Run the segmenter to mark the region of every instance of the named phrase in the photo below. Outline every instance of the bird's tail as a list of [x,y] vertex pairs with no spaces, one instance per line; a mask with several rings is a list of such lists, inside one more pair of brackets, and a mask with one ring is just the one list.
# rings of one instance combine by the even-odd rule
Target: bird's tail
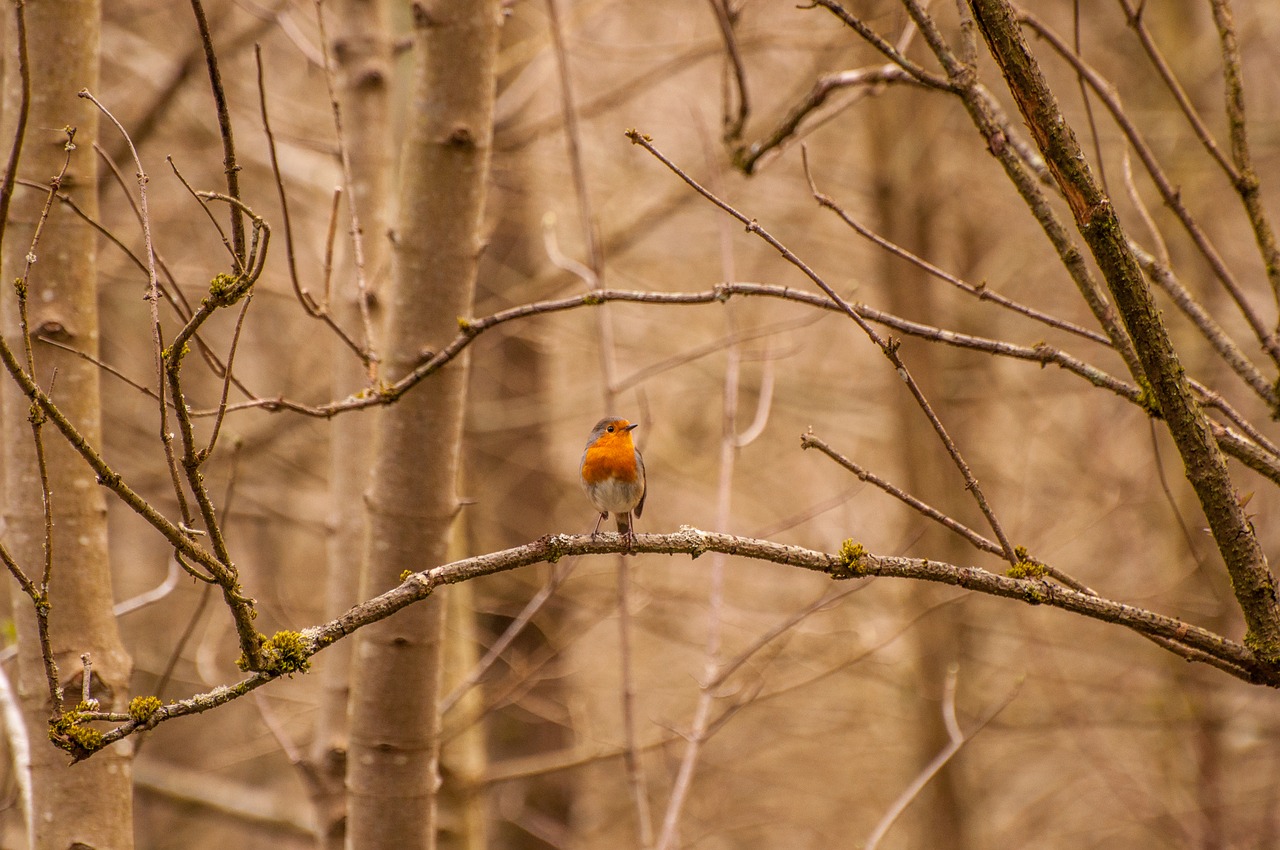
[[625,535],[630,534],[632,530],[632,523],[631,512],[625,513],[615,513],[614,516],[616,520],[617,528],[618,532]]

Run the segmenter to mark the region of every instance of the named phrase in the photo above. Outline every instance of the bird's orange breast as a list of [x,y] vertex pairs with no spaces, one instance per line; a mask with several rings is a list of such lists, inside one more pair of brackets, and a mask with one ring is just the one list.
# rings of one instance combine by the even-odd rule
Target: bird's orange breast
[[596,483],[612,478],[617,478],[632,482],[636,477],[637,473],[634,448],[629,446],[595,446],[586,452],[582,466],[581,475],[588,483]]

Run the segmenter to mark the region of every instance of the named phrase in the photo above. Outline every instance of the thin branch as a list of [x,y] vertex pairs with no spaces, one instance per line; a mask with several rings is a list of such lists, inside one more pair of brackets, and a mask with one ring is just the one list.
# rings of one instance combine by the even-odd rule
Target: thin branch
[[336,186],[333,192],[326,231],[322,267],[322,296],[319,305],[315,305],[313,300],[305,290],[298,290],[303,297],[304,308],[311,312],[318,310],[327,313],[331,302],[333,271],[333,260],[336,241],[337,224],[343,191],[342,186]]
[[[1104,160],[1101,144],[1088,87],[1081,73],[1077,72],[1076,81],[1079,90],[1095,158],[1095,162],[1098,169],[1100,182],[1106,192],[1110,193],[1106,176]],[[1073,0],[1072,14],[1073,32],[1073,48],[1076,55],[1083,59],[1081,32],[1080,0]]]
[[[189,321],[193,311],[190,304],[161,255],[156,251],[153,255],[156,268],[164,277],[167,284],[159,284],[160,293],[183,323]],[[59,200],[70,207],[77,215],[120,249],[144,274],[148,274],[148,266],[140,259],[112,233],[78,207],[71,197],[60,194]],[[146,223],[144,217],[116,164],[102,148],[95,143],[95,148],[120,187],[141,227]],[[215,375],[221,378],[226,374],[225,366],[199,334],[192,336],[202,357]],[[232,381],[236,388],[247,397],[253,397],[253,393],[233,374]]]
[[806,150],[802,152],[803,167],[813,197],[820,207],[831,210],[851,229],[889,253],[912,264],[929,274],[982,301],[988,301],[1050,327],[1078,336],[1103,345],[1110,345],[1110,341],[1105,335],[1019,303],[991,290],[985,285],[975,286],[951,274],[874,232],[857,221],[829,196],[818,190],[810,169]]
[[[238,176],[240,167],[237,161],[233,134],[228,105],[208,22],[201,0],[190,0],[196,20],[204,52],[218,119],[219,129],[224,151],[224,169],[228,193],[232,198],[240,199],[240,193]],[[246,239],[241,210],[233,206],[230,211],[234,260],[239,270],[243,271],[245,262]]]
[[643,148],[703,197],[745,225],[748,232],[757,236],[772,247],[813,282],[854,322],[890,362],[923,412],[963,478],[965,489],[971,494],[990,525],[1011,565],[1017,563],[1018,559],[983,491],[950,435],[898,353],[898,342],[880,336],[854,308],[802,260],[753,219],[748,217],[701,185],[657,149],[650,138],[633,129],[625,134],[635,144]]
[[637,732],[636,715],[636,697],[631,650],[633,630],[629,604],[631,583],[628,558],[619,558],[617,570],[617,597],[619,617],[619,665],[622,671],[622,697],[621,701],[624,748],[623,757],[627,781],[635,808],[637,821],[637,835],[640,848],[647,850],[653,846],[654,836],[648,789]]
[[1246,622],[1248,642],[1271,662],[1280,663],[1280,603],[1277,599],[1276,582],[1252,524],[1239,503],[1226,459],[1214,440],[1209,439],[1209,421],[1202,407],[1198,404],[1168,332],[1111,203],[1097,183],[1069,123],[1064,119],[1042,69],[1021,33],[1018,15],[1009,0],[971,0],[976,20],[1014,98],[1066,198],[1077,227],[1104,276],[1137,348],[1154,399],[1158,404],[1232,580],[1232,589]]
[[62,436],[96,474],[98,482],[112,491],[136,513],[154,527],[173,547],[180,558],[186,557],[205,567],[219,581],[241,634],[250,633],[257,639],[252,623],[255,615],[252,601],[243,595],[236,584],[234,571],[229,572],[226,564],[196,544],[186,527],[171,522],[127,484],[121,475],[108,465],[98,452],[27,373],[21,367],[15,354],[4,338],[0,335],[0,361],[24,393],[58,429]]
[[[890,63],[881,66],[848,70],[821,75],[814,84],[809,93],[793,106],[781,122],[763,139],[746,146],[740,146],[734,153],[734,165],[747,174],[753,174],[764,158],[772,152],[780,153],[787,143],[811,132],[829,121],[849,106],[868,96],[878,96],[892,83],[905,83],[919,85],[918,81],[897,64]],[[904,54],[918,29],[912,21],[905,27],[894,48]],[[812,121],[809,116],[818,112],[832,93],[850,88],[855,89]],[[803,135],[800,129],[804,123]]]
[[[803,449],[815,448],[855,475],[861,480],[872,484],[932,521],[936,522],[965,539],[974,547],[997,556],[1003,556],[1001,547],[954,519],[865,469],[834,449],[826,442],[809,431],[801,435],[801,445]],[[1019,566],[1025,570],[1029,564],[1033,571],[1043,570],[1046,574],[1068,587],[1085,594],[1098,595],[1091,588],[1057,569],[1034,559],[1019,548]]]
[[99,358],[81,350],[65,344],[55,339],[37,333],[34,339],[38,342],[56,348],[74,355],[118,379],[153,400],[159,401],[156,390],[140,383]]
[[1129,245],[1147,277],[1163,290],[1215,351],[1224,363],[1273,410],[1280,410],[1280,398],[1277,394],[1275,385],[1267,379],[1214,318],[1212,313],[1200,304],[1174,273],[1169,265],[1153,256],[1131,239]]
[[1135,32],[1157,73],[1174,98],[1203,147],[1218,164],[1234,185],[1239,181],[1239,174],[1219,146],[1159,48],[1145,23],[1146,0],[1139,0],[1138,6],[1134,6],[1132,0],[1119,0],[1129,25]]
[[713,676],[704,686],[708,690],[717,690],[724,685],[731,676],[767,646],[816,613],[831,607],[848,596],[861,591],[871,585],[871,580],[838,591],[828,591],[812,603],[796,611],[761,634],[736,656],[720,665]]
[[1280,366],[1280,335],[1268,327],[1258,312],[1249,302],[1244,289],[1198,222],[1194,218],[1182,200],[1180,191],[1164,172],[1150,147],[1124,110],[1115,87],[1075,54],[1056,33],[1034,15],[1024,10],[1016,10],[1017,17],[1050,45],[1093,89],[1139,157],[1165,203],[1178,219],[1219,281],[1230,295],[1262,346],[1276,363]]
[[[0,670],[0,721],[3,725],[5,743],[9,749],[9,766],[15,787],[21,823],[32,824],[32,767],[31,746],[32,742],[19,698],[7,671]],[[17,4],[20,8],[23,0],[17,0]]]
[[171,560],[164,580],[153,588],[114,604],[112,608],[112,614],[117,617],[139,610],[162,600],[168,596],[177,588],[181,573],[180,568],[176,560]]
[[[682,815],[692,789],[695,773],[705,744],[720,726],[711,715],[718,694],[704,683],[700,688],[678,769],[673,780],[657,844],[658,850],[667,850],[676,844]],[[721,408],[721,426],[716,493],[715,524],[718,529],[729,529],[732,517],[733,480],[742,437],[738,424],[738,414],[742,358],[741,346],[733,343],[726,351]],[[725,616],[725,584],[726,558],[722,553],[713,553],[711,560],[706,609],[707,615],[704,668],[706,681],[714,680],[720,667]],[[721,252],[721,271],[727,280],[736,277],[731,233],[727,219],[717,216]],[[703,141],[713,180],[719,182],[722,176],[708,142]],[[726,310],[723,317],[730,337],[736,335],[735,310]],[[762,392],[760,401],[766,407],[758,412],[757,418],[766,418],[769,394]],[[735,709],[731,707],[722,717],[726,720]]]
[[810,430],[801,435],[801,447],[806,450],[814,447],[863,481],[872,485],[901,502],[924,517],[939,524],[964,539],[976,549],[999,556],[1003,553],[1000,546],[967,526],[858,464],[846,456],[838,452]]
[[839,19],[892,62],[900,67],[923,85],[943,91],[952,92],[956,91],[955,82],[930,72],[907,58],[898,49],[859,18],[851,14],[836,0],[813,0],[812,5],[825,8]]
[[[734,153],[734,165],[747,174],[754,174],[764,158],[772,152],[781,150],[791,141],[817,128],[844,109],[865,97],[879,95],[888,85],[900,83],[919,84],[913,77],[896,64],[887,64],[882,66],[856,69],[823,74],[817,79],[808,93],[793,105],[777,126],[761,139],[739,148]],[[836,105],[815,118],[809,119],[824,106],[832,94],[853,89],[853,96],[841,98]]]
[[[993,94],[977,80],[975,68],[954,55],[920,4],[908,2],[908,11],[951,78],[948,89],[959,97],[991,153],[999,162],[1048,238],[1088,307],[1104,330],[1135,381],[1141,381],[1144,372],[1128,332],[1068,231],[1045,195],[1044,186],[1055,186],[1040,153],[1023,139]],[[817,4],[830,10],[841,20],[861,34],[862,22],[849,20],[852,16],[832,1]]]
[[[48,413],[33,403],[28,410],[28,422],[31,430],[40,489],[43,526],[42,554],[43,564],[39,584],[20,581],[32,601],[40,650],[54,719],[62,716],[63,708],[58,666],[54,657],[49,623],[50,609],[49,591],[54,562],[54,533],[53,498],[43,429],[48,420]],[[26,376],[35,384],[36,366],[29,320],[28,297],[31,267],[36,263],[40,240],[56,195],[65,177],[75,148],[75,127],[65,127],[67,138],[63,146],[65,155],[59,172],[50,179],[43,204],[26,254],[22,274],[14,281],[20,334],[23,342]],[[3,557],[10,572],[17,576],[22,573],[16,562],[4,551]],[[49,383],[49,393],[53,393],[56,369]]]
[[[675,293],[622,290],[599,290],[591,293],[516,306],[482,318],[462,320],[458,336],[393,384],[323,404],[309,404],[282,397],[256,398],[227,406],[229,411],[257,409],[273,412],[286,411],[319,418],[328,418],[354,411],[396,403],[399,397],[452,361],[483,333],[508,322],[616,301],[661,305],[722,304],[736,295],[775,298],[837,312],[844,312],[825,295],[784,286],[742,282],[720,284],[707,291]],[[904,319],[859,303],[853,308],[867,320],[911,336],[964,349],[973,350],[1041,365],[1054,365],[1155,415],[1141,389],[1045,343],[1028,346],[963,334]],[[1213,422],[1212,431],[1224,450],[1275,483],[1280,484],[1280,458],[1241,434],[1257,431],[1243,426],[1240,433]],[[1193,382],[1196,393],[1237,423],[1245,420],[1215,394]],[[193,417],[216,415],[217,410],[192,412]]]
[[732,100],[726,90],[723,120],[723,139],[727,142],[737,141],[741,136],[750,112],[750,100],[747,86],[746,69],[736,34],[734,30],[735,16],[728,7],[728,0],[708,0],[724,43],[727,61],[732,71],[737,105],[736,110],[729,108]]
[[9,213],[30,110],[31,84],[26,25],[25,0],[14,0],[16,23],[15,37],[17,52],[17,61],[20,83],[20,99],[15,118],[14,135],[4,173],[0,180],[0,244],[2,244],[9,219]]
[[134,142],[120,121],[88,90],[84,89],[78,95],[93,103],[115,126],[126,144],[135,164],[138,195],[137,215],[144,235],[145,262],[148,284],[145,296],[149,309],[159,413],[159,435],[172,485],[178,503],[184,526],[190,526],[192,519],[186,498],[181,486],[178,465],[173,446],[173,435],[168,423],[169,406],[166,400],[163,330],[159,313],[159,287],[146,188],[149,181]]
[[19,329],[22,337],[26,371],[35,378],[35,365],[32,338],[27,309],[27,297],[31,270],[37,261],[40,240],[51,210],[54,199],[64,179],[70,164],[72,154],[76,148],[74,141],[76,130],[72,127],[63,128],[67,138],[63,146],[65,155],[60,171],[51,178],[47,186],[42,188],[46,196],[35,225],[21,274],[14,282],[14,287],[18,297],[18,311]]
[[205,447],[198,452],[198,457],[203,460],[212,455],[226,415],[228,398],[235,356],[237,351],[248,309],[252,299],[252,290],[243,298],[237,317],[228,352],[225,376],[222,383],[222,390],[210,437]]
[[470,689],[477,685],[487,672],[531,622],[533,618],[553,597],[565,580],[572,574],[573,564],[563,565],[553,565],[547,581],[517,615],[471,671],[441,701],[439,712],[442,716],[450,711]]
[[[605,259],[597,228],[583,162],[578,113],[570,73],[569,59],[558,9],[559,0],[546,0],[549,29],[556,66],[565,141],[577,206],[580,227],[586,255],[586,265],[578,268],[590,273],[582,278],[590,288],[596,290],[604,287]],[[617,394],[617,372],[615,334],[612,314],[606,309],[597,315],[597,328],[600,342],[598,351],[604,388],[604,410],[615,410],[614,400]],[[555,221],[544,217],[544,241],[549,225]]]
[[924,768],[893,803],[879,821],[864,845],[865,850],[875,850],[894,823],[934,776],[958,753],[960,749],[980,732],[1014,700],[1021,687],[1016,685],[1005,698],[990,708],[967,734],[962,731],[955,717],[955,699],[959,668],[953,664],[948,670],[944,684],[942,706],[943,717],[949,740],[943,748]]
[[374,348],[375,332],[369,304],[373,296],[368,284],[364,247],[364,236],[356,201],[357,195],[342,117],[340,102],[336,92],[335,73],[329,50],[322,0],[314,0],[318,32],[322,55],[324,75],[334,122],[340,166],[345,189],[350,220],[350,234],[353,251],[358,308],[363,330],[364,344],[355,348],[366,367],[370,382],[376,382],[379,358]]
[[1230,134],[1232,159],[1239,174],[1234,185],[1240,196],[1251,225],[1263,262],[1264,270],[1276,300],[1280,304],[1280,250],[1277,246],[1276,236],[1262,201],[1260,179],[1255,169],[1248,141],[1242,63],[1235,28],[1234,17],[1229,0],[1209,0],[1221,46],[1227,119]]
[[[571,556],[633,552],[698,555],[715,552],[822,573],[841,579],[881,576],[929,581],[1035,605],[1048,606],[1124,627],[1144,636],[1164,639],[1175,653],[1194,661],[1209,656],[1228,665],[1234,676],[1252,684],[1280,687],[1280,670],[1263,662],[1248,647],[1205,629],[1148,610],[1030,578],[1009,578],[974,567],[961,567],[934,560],[877,555],[849,546],[839,555],[764,540],[711,532],[685,526],[673,534],[636,533],[633,544],[620,534],[549,535],[518,547],[464,559],[409,575],[400,585],[356,606],[335,620],[301,631],[305,659],[362,628],[431,596],[435,588]],[[165,705],[145,720],[128,720],[103,734],[103,747],[171,719],[202,713],[233,701],[286,674],[276,671],[255,673],[238,682]],[[112,716],[88,715],[86,719],[108,719]]]
[[[269,158],[281,207],[281,216],[285,241],[286,263],[294,294],[308,316],[324,321],[343,343],[347,345],[368,368],[371,361],[371,354],[361,346],[337,324],[328,311],[328,298],[319,306],[301,285],[297,267],[290,210],[278,159],[275,138],[269,119],[260,44],[255,46],[260,113],[267,143]],[[363,259],[361,254],[357,275],[358,287],[362,300],[364,296]],[[329,250],[326,251],[326,261],[331,258],[331,251],[334,219],[331,219]],[[327,297],[329,264],[326,262],[325,289]],[[335,193],[335,209],[339,194]]]

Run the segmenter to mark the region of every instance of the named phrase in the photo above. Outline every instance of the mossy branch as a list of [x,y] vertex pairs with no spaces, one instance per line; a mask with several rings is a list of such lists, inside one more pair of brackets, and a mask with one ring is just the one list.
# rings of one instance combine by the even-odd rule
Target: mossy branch
[[1021,31],[1017,13],[1007,0],[971,0],[975,21],[1004,76],[1009,89],[1075,219],[1076,225],[1101,271],[1135,347],[1159,409],[1182,458],[1186,476],[1195,491],[1232,581],[1233,589],[1248,627],[1246,642],[1272,663],[1280,663],[1280,602],[1273,574],[1233,485],[1223,452],[1211,435],[1210,423],[1196,397],[1112,203],[1096,180],[1072,128],[1063,115],[1043,73]]
[[620,534],[576,535],[548,535],[521,546],[469,558],[406,575],[399,585],[358,605],[336,619],[309,629],[281,632],[263,643],[264,653],[274,659],[269,670],[253,673],[241,681],[160,706],[150,701],[128,717],[100,712],[81,712],[74,719],[79,725],[89,721],[118,723],[96,740],[102,747],[171,719],[203,713],[239,698],[280,677],[306,671],[311,656],[358,631],[432,595],[437,588],[541,563],[553,563],[564,557],[629,553],[688,555],[692,560],[709,551],[821,573],[838,580],[879,576],[933,582],[1035,605],[1044,605],[1127,628],[1187,660],[1206,663],[1250,683],[1280,688],[1280,666],[1267,663],[1247,646],[1179,619],[1054,583],[1033,568],[1022,578],[931,560],[873,554],[854,541],[845,541],[839,552],[831,553],[767,540],[723,534],[685,526],[669,534],[636,534],[632,544]]

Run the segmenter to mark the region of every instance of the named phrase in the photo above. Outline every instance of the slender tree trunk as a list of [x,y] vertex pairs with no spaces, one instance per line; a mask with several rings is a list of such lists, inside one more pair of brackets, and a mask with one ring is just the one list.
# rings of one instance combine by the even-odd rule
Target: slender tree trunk
[[[495,66],[501,3],[490,0],[482,3],[414,3],[414,91],[401,166],[399,219],[395,234],[393,275],[387,298],[384,375],[393,380],[456,334],[458,317],[471,313],[492,136]],[[352,697],[348,845],[353,848],[429,848],[435,846],[439,773],[439,702],[443,650],[444,604],[437,597],[363,630],[357,645]],[[362,597],[396,585],[404,571],[424,569],[444,561],[459,505],[456,490],[468,363],[463,357],[380,414],[370,500],[370,542]]]
[[[105,501],[92,473],[51,427],[42,437],[52,513],[52,568],[49,594],[51,641],[66,692],[64,708],[74,708],[83,695],[82,655],[87,653],[92,663],[90,694],[104,710],[125,711],[132,664],[121,642],[113,612]],[[132,847],[131,743],[119,744],[81,764],[70,766],[68,754],[49,743],[48,723],[54,711],[40,651],[33,605],[28,595],[13,592],[19,647],[17,684],[29,737],[31,790],[30,847],[56,850],[82,846],[105,849]],[[80,88],[97,89],[100,9],[96,0],[30,3],[26,11],[32,86],[31,108],[19,178],[46,184],[61,171],[67,158],[65,126],[75,126],[75,147],[62,186],[90,216],[96,216],[96,167],[92,151],[99,119],[90,102],[76,98]],[[100,346],[96,297],[96,234],[84,223],[54,206],[34,252],[30,248],[46,194],[26,187],[16,190],[3,251],[3,277],[8,284],[23,275],[29,252],[35,257],[27,284],[30,331],[95,357]],[[29,577],[39,583],[45,560],[45,526],[40,469],[32,435],[29,402],[11,380],[3,382],[4,541]],[[35,377],[92,444],[101,445],[99,368],[75,355],[35,341]],[[22,94],[17,61],[8,57],[5,70],[5,140],[11,138]],[[2,295],[4,339],[18,351],[23,345],[14,289],[6,284]]]
[[[494,329],[484,364],[472,370],[468,447],[467,490],[478,497],[465,516],[472,551],[494,551],[554,531],[555,519],[548,511],[510,510],[511,504],[552,505],[561,493],[561,482],[543,471],[557,468],[547,421],[537,417],[500,423],[477,411],[516,408],[552,390],[550,359],[535,330],[510,327]],[[504,294],[545,273],[546,253],[540,230],[539,187],[534,177],[538,172],[534,154],[525,148],[495,156],[495,178],[489,201],[492,232],[478,284],[477,313],[490,313],[489,305],[505,304]],[[567,830],[570,779],[563,771],[503,784],[497,795],[503,808],[520,810],[520,815],[503,817],[488,825],[494,846],[510,850],[541,850],[548,845],[518,824],[532,818],[554,830]],[[566,725],[516,704],[490,707],[484,714],[484,728],[494,748],[484,756],[495,761],[536,753],[549,754],[571,748],[573,735]],[[480,609],[505,614],[489,620],[485,642],[492,644],[557,566],[548,566],[479,585]],[[536,700],[565,705],[572,697],[562,676],[547,671],[529,696]],[[553,652],[546,630],[531,626],[518,635],[511,649],[520,657]],[[504,48],[538,36],[527,19],[516,17],[505,22],[502,35]],[[483,690],[479,686],[471,691],[477,705],[461,701],[445,719],[475,723],[481,715]],[[542,616],[552,622],[561,622],[553,599]],[[449,593],[471,584],[453,585]]]
[[[443,814],[438,832],[438,850],[484,850],[488,845],[488,800],[483,781],[487,764],[486,725],[481,722],[484,715],[483,690],[473,687],[455,706],[452,717],[458,723],[444,726],[447,744],[441,748],[441,773],[444,779],[439,798],[439,804]],[[444,635],[443,692],[448,694],[473,670],[479,661],[474,581],[451,586],[447,595],[447,618],[449,626]],[[455,544],[460,544],[471,537],[464,530],[454,533]]]
[[[359,222],[361,250],[352,250],[352,266],[339,279],[335,301],[329,306],[336,322],[357,341],[376,349],[376,340],[365,340],[366,317],[376,327],[378,301],[374,296],[386,274],[389,242],[386,235],[394,151],[389,113],[391,74],[389,7],[386,0],[340,0],[331,6],[330,51],[339,71],[338,96],[344,141],[349,157],[351,182],[347,198],[348,224]],[[331,423],[330,508],[325,617],[336,617],[356,602],[366,542],[365,496],[373,463],[374,419],[370,414],[340,416]],[[311,760],[317,770],[316,801],[319,847],[338,850],[345,845],[346,809],[345,778],[348,741],[348,711],[353,641],[341,641],[326,652],[321,666],[322,690]],[[368,384],[371,375],[349,344],[335,338],[332,374],[333,397],[341,398]],[[361,292],[358,275],[363,276],[365,293]]]
[[[871,147],[876,163],[875,199],[879,233],[920,255],[929,256],[937,199],[920,198],[918,186],[936,184],[935,151],[928,139],[937,138],[938,115],[901,109],[899,105],[878,98],[868,106],[874,118]],[[937,700],[921,698],[921,694],[941,694],[948,667],[959,659],[962,631],[959,610],[953,606],[932,613],[913,628],[917,688],[909,691],[919,766],[926,764],[950,743]],[[959,473],[946,457],[934,431],[918,405],[907,393],[895,395],[903,479],[907,489],[953,515],[963,511],[966,498]],[[963,777],[951,761],[927,784],[904,820],[912,835],[911,847],[947,846],[959,850],[968,847]],[[938,315],[939,301],[934,295],[937,282],[913,266],[884,252],[877,252],[887,300],[893,312],[949,325]],[[964,427],[944,404],[947,387],[941,377],[956,367],[948,351],[938,346],[921,346],[910,351],[913,369],[942,413],[954,438],[963,440]],[[935,524],[927,523],[915,548],[931,557],[942,552],[962,560],[968,555],[955,547],[956,537]],[[952,590],[914,582],[907,590],[911,616],[934,606]],[[929,124],[931,132],[919,132],[921,123]],[[922,98],[918,106],[927,111],[929,103]],[[915,134],[902,125],[913,123]]]

